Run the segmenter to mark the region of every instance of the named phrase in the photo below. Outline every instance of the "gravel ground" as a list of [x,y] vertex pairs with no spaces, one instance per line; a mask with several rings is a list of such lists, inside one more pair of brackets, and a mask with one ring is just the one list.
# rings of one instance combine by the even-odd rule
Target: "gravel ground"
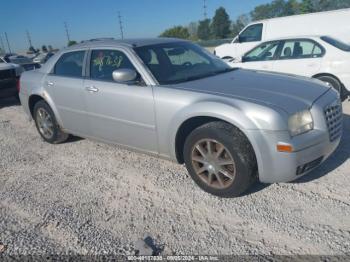
[[344,138],[336,153],[325,163],[310,174],[295,182],[269,185],[256,184],[246,195],[235,199],[221,199],[205,193],[194,184],[183,167],[173,163],[85,139],[74,138],[65,144],[51,145],[41,140],[33,124],[27,121],[21,107],[10,100],[1,100],[0,108],[0,240],[6,248],[5,254],[135,254],[135,243],[146,235],[151,236],[162,254],[215,254],[304,254],[335,255],[350,254],[350,236],[350,102],[344,102],[345,119]]

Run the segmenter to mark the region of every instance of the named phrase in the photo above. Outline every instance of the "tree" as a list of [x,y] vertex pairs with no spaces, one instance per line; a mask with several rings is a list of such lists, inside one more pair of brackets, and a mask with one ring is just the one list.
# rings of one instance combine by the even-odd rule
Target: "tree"
[[231,23],[229,17],[229,16],[226,11],[225,8],[221,7],[216,10],[215,15],[213,18],[213,20],[211,26],[211,30],[214,37],[219,39],[226,38],[229,36],[230,32],[230,27]]
[[245,15],[240,15],[236,20],[236,21],[232,23],[232,27],[231,31],[233,36],[239,35],[238,34],[250,21],[249,16],[244,14]]
[[42,51],[43,52],[45,53],[48,52],[46,45],[42,45],[42,49],[41,47]]
[[68,43],[68,47],[73,45],[77,44],[77,42],[73,40],[70,40]]
[[188,39],[190,36],[188,29],[182,26],[176,26],[174,27],[173,27],[164,31],[160,36],[163,37],[172,37],[184,39]]
[[304,13],[308,13],[315,12],[316,11],[314,7],[313,2],[312,0],[302,0],[302,1],[300,5],[300,9],[301,13],[306,14]]
[[48,51],[51,52],[53,51],[53,49],[52,45],[48,45]]
[[210,39],[211,36],[210,31],[210,19],[204,19],[206,20],[199,21],[198,29],[197,31],[197,35],[200,40],[206,40]]
[[197,31],[198,33],[198,23],[196,22],[192,22],[188,25],[187,29],[188,27],[188,30],[190,37],[191,40],[197,40],[198,38]]

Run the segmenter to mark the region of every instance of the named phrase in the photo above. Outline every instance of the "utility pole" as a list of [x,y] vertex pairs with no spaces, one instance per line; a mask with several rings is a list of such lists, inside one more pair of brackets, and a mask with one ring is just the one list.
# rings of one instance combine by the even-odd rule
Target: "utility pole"
[[120,29],[121,39],[124,39],[124,35],[123,28],[122,18],[120,12],[118,12],[118,16],[119,24]]
[[0,39],[1,47],[2,51],[6,53],[5,47],[3,41],[2,37],[0,34]]
[[203,0],[203,12],[204,18],[206,21],[207,17],[207,5],[206,0]]
[[27,40],[28,38],[29,48],[31,48],[33,46],[32,43],[30,34],[28,30],[26,30]]
[[5,33],[5,37],[7,42],[9,53],[12,53],[9,42],[8,37],[6,31]]
[[70,40],[70,37],[67,24],[65,21],[64,24],[65,29],[68,42],[69,44]]

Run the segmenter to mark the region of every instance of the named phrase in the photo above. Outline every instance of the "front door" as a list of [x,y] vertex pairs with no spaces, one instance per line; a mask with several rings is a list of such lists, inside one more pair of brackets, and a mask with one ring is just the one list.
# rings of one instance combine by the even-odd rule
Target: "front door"
[[242,62],[236,65],[239,67],[250,69],[258,70],[271,71],[273,70],[276,56],[277,53],[279,48],[279,43],[278,41],[274,41],[272,42],[268,42],[260,45],[249,52],[243,57],[242,58]]
[[157,153],[157,142],[155,122],[153,91],[152,86],[146,86],[140,75],[138,81],[129,84],[123,83],[118,83],[113,80],[112,74],[114,70],[126,68],[136,70],[132,63],[126,54],[119,50],[96,50],[91,50],[90,68],[89,73],[90,77],[84,82],[85,94],[85,98],[89,115],[91,131],[95,138],[151,152]]

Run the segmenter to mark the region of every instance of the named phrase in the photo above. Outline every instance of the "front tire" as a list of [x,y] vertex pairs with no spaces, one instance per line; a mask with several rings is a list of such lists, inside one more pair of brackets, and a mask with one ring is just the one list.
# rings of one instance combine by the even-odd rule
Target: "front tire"
[[42,138],[47,142],[52,144],[56,144],[64,142],[68,139],[69,135],[63,132],[58,125],[54,114],[52,110],[48,104],[45,101],[41,100],[35,104],[33,112],[33,117],[38,131]]
[[227,123],[218,121],[206,124],[195,129],[186,139],[184,147],[184,158],[186,166],[192,178],[200,188],[209,193],[221,197],[235,197],[240,195],[244,192],[256,181],[257,175],[257,165],[254,152],[250,143],[243,133],[238,129]]

